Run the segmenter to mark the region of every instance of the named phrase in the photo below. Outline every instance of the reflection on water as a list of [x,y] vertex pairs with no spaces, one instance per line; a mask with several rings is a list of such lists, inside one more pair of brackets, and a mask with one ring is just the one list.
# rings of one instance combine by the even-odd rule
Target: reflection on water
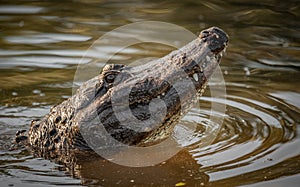
[[[281,1],[273,0],[263,1],[238,1],[234,0],[224,1],[153,1],[90,1],[56,2],[48,1],[22,2],[12,1],[2,2],[0,6],[0,73],[0,92],[0,123],[1,185],[47,185],[103,185],[107,186],[118,185],[151,185],[155,186],[164,184],[168,186],[182,185],[193,186],[235,186],[239,185],[262,186],[297,186],[300,181],[300,152],[299,148],[300,102],[300,76],[299,69],[300,65],[299,2],[295,0]],[[205,28],[215,25],[225,30],[230,35],[230,44],[221,66],[226,83],[227,99],[211,98],[209,91],[200,100],[201,108],[195,108],[182,120],[182,124],[197,124],[199,131],[194,133],[189,140],[180,140],[185,149],[169,160],[154,167],[140,168],[129,168],[116,165],[95,156],[90,159],[77,159],[72,167],[67,168],[44,159],[36,158],[29,151],[23,150],[7,151],[16,129],[27,129],[32,119],[39,118],[48,112],[50,107],[69,97],[71,93],[73,78],[77,65],[92,42],[108,31],[125,24],[144,20],[153,20],[169,22],[180,25],[196,33]],[[172,48],[150,44],[134,45],[117,54],[111,59],[112,63],[128,64],[138,59],[149,57],[159,57],[169,52]],[[221,131],[213,143],[207,146],[200,146],[204,128],[214,125],[209,116],[218,116],[217,111],[210,111],[211,102],[227,104],[227,108]],[[83,63],[87,63],[94,60],[101,61],[98,54],[90,54]],[[101,55],[108,55],[115,46],[111,44],[103,49]],[[121,37],[135,33],[119,33]]]

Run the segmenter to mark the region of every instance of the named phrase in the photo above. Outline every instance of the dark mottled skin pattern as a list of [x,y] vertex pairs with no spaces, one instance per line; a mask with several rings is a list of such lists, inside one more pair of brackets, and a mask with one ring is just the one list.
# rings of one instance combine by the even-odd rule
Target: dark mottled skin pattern
[[[161,141],[170,135],[176,123],[192,106],[203,92],[207,81],[217,66],[221,58],[221,55],[227,44],[228,38],[225,32],[218,28],[213,27],[202,32],[199,37],[179,50],[171,52],[170,54],[162,58],[137,67],[130,67],[122,65],[108,65],[104,67],[102,73],[98,76],[84,83],[77,91],[75,95],[56,106],[52,107],[49,113],[41,119],[32,122],[28,134],[28,140],[25,131],[16,132],[16,143],[25,143],[35,150],[38,150],[41,157],[52,151],[66,151],[71,149],[88,150],[90,149],[80,132],[81,124],[86,121],[92,120],[96,116],[101,122],[109,134],[117,140],[125,144],[143,146]],[[111,95],[121,93],[128,87],[132,87],[129,97],[129,105],[132,113],[138,120],[145,120],[150,117],[149,108],[149,104],[153,98],[159,98],[163,100],[166,105],[166,114],[162,123],[150,131],[138,132],[119,124],[130,123],[130,119],[124,119],[121,121],[117,119],[112,108]],[[179,99],[177,92],[167,80],[175,81],[181,79],[178,75],[180,71],[184,71],[188,77],[193,83],[197,91],[196,95],[192,95],[189,91],[184,92],[183,97]],[[133,74],[141,77],[138,83],[134,83],[134,78]],[[121,79],[115,80],[118,74]],[[192,77],[197,74],[197,79]],[[88,128],[93,129],[93,124]]]

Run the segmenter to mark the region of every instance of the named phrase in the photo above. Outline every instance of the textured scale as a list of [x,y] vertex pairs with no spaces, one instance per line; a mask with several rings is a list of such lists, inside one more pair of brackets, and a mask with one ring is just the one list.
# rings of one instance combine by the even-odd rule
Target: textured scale
[[[116,140],[129,145],[144,146],[157,143],[168,137],[172,132],[173,128],[181,117],[188,111],[202,94],[210,77],[219,63],[221,58],[221,53],[225,48],[229,37],[219,28],[213,27],[202,32],[199,37],[179,50],[174,51],[162,58],[137,67],[130,67],[116,64],[106,65],[103,69],[101,74],[89,80],[82,85],[72,97],[64,101],[60,104],[51,108],[50,112],[40,120],[33,121],[28,132],[28,140],[25,131],[16,132],[16,143],[27,141],[28,145],[38,152],[40,156],[49,157],[56,156],[50,152],[64,152],[70,150],[89,150],[90,148],[80,132],[80,128],[87,128],[91,130],[90,138],[103,138],[98,135],[96,130],[99,124],[95,123],[83,123],[91,121],[96,117],[103,125],[108,133]],[[151,118],[149,107],[152,100],[157,98],[163,101],[166,107],[166,114],[161,124],[157,124],[154,129],[147,131],[136,131],[125,126],[131,123],[130,117],[118,120],[112,106],[112,96],[116,96],[118,105],[126,104],[127,100],[132,114],[136,118],[142,121]],[[178,92],[170,82],[174,82],[179,81],[184,78],[192,82],[196,90],[194,96],[190,90],[185,90],[180,98]],[[123,98],[122,94],[127,88],[132,88],[128,98]],[[180,77],[180,72],[184,72],[185,77]],[[137,76],[139,78],[138,82],[135,82]],[[147,126],[143,127],[140,129],[147,129]]]

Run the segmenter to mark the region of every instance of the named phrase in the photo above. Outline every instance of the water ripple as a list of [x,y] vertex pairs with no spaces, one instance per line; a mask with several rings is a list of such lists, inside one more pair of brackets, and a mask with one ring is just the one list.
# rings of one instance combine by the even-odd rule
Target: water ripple
[[66,34],[48,33],[34,33],[30,35],[10,36],[8,36],[4,38],[7,42],[11,43],[20,44],[39,44],[56,43],[64,41],[68,41],[77,42],[87,41],[91,39],[91,37],[77,34]]
[[0,14],[33,14],[40,13],[45,11],[45,8],[41,7],[25,5],[7,5],[3,6],[4,5],[0,6]]
[[[209,102],[226,103],[227,107],[227,111],[221,128],[218,136],[212,144],[208,146],[187,146],[195,159],[202,166],[200,170],[209,174],[211,181],[218,181],[227,180],[233,177],[249,175],[254,172],[267,170],[269,167],[273,167],[288,159],[296,156],[300,154],[300,150],[298,148],[300,141],[296,136],[299,130],[295,124],[299,122],[297,118],[291,117],[284,110],[280,105],[277,100],[273,100],[269,97],[269,102],[263,102],[258,99],[242,97],[240,96],[228,95],[227,99],[204,97],[200,98],[202,102]],[[280,98],[285,101],[288,106],[298,106],[296,101],[299,96],[298,94],[281,92],[271,93],[273,97]],[[207,113],[203,108],[200,113]],[[200,143],[201,138],[197,139]],[[291,152],[290,150],[296,150]],[[211,114],[214,115],[213,111]]]

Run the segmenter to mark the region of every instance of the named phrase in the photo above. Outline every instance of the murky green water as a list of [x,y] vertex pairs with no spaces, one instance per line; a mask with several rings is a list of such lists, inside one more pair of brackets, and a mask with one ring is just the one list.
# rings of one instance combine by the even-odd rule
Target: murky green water
[[[37,1],[33,2],[15,1],[1,1],[0,6],[0,145],[1,186],[79,185],[128,186],[156,186],[160,185],[171,186],[183,184],[187,186],[298,186],[300,179],[300,46],[299,0],[279,1],[273,0],[263,1],[167,1],[78,1],[71,2]],[[128,23],[151,20],[173,23],[186,28],[195,33],[211,26],[217,26],[225,30],[230,35],[230,44],[222,61],[221,67],[226,84],[227,100],[210,97],[209,92],[200,100],[201,108],[194,108],[182,121],[188,124],[200,121],[199,126],[212,124],[210,116],[218,116],[218,112],[210,111],[211,102],[226,104],[227,108],[222,128],[215,141],[211,145],[199,147],[202,138],[195,135],[194,144],[187,143],[182,151],[169,160],[156,166],[141,168],[131,168],[117,165],[102,159],[79,160],[74,168],[68,168],[41,158],[35,158],[29,151],[23,150],[8,151],[8,147],[17,129],[27,129],[31,120],[41,117],[48,112],[51,106],[58,103],[71,96],[74,74],[82,56],[93,42],[108,31]],[[110,62],[126,64],[141,58],[163,56],[173,48],[151,44],[146,44],[131,47],[113,57]],[[113,49],[108,47],[104,50],[108,53]]]

